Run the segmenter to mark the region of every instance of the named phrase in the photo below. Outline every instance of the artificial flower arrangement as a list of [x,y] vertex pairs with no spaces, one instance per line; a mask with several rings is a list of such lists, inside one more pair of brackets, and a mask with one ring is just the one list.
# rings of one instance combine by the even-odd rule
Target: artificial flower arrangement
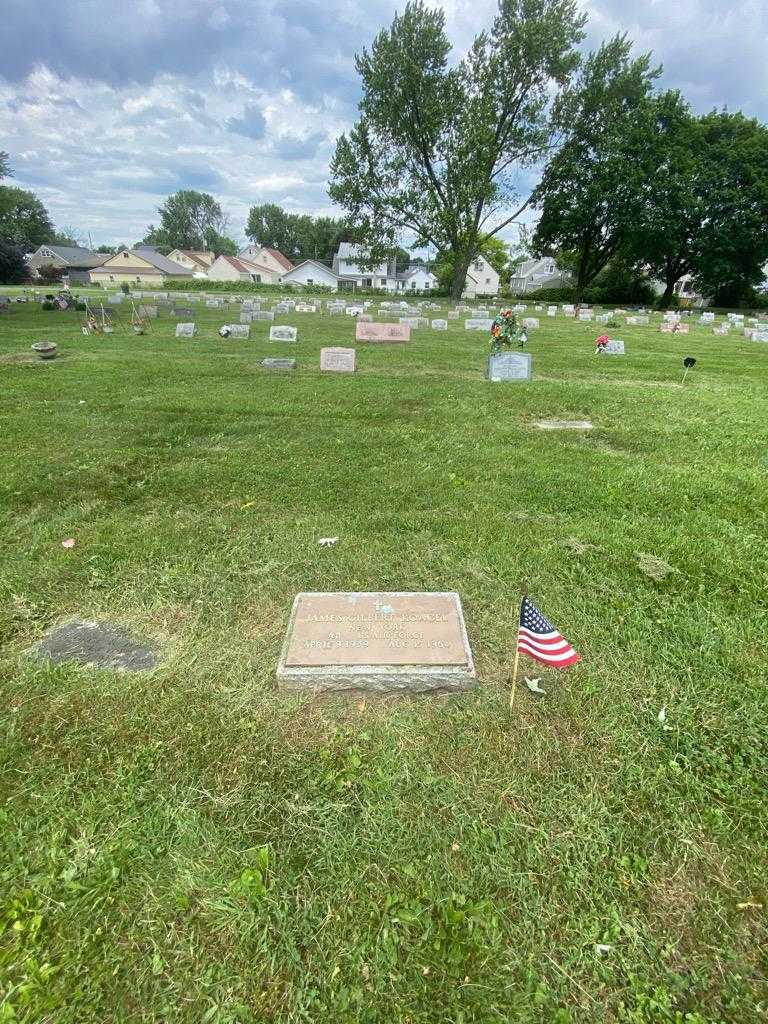
[[526,332],[518,325],[517,316],[512,310],[502,310],[493,321],[491,328],[491,339],[490,344],[492,354],[496,354],[506,348],[511,348],[514,342],[521,348],[525,345],[527,338]]

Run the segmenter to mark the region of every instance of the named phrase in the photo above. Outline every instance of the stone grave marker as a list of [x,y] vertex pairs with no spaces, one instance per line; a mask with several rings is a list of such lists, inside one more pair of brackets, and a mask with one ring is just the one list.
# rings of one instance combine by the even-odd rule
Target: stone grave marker
[[197,332],[197,327],[195,323],[178,323],[176,326],[175,336],[178,338],[185,337],[194,337]]
[[555,317],[557,313],[557,306],[548,306],[546,312],[548,317]]
[[354,348],[332,347],[321,348],[320,355],[320,371],[344,373],[354,373],[356,368],[356,351]]
[[250,325],[244,325],[239,323],[235,324],[224,325],[229,332],[229,336],[231,339],[248,340],[250,337]]
[[270,328],[269,341],[297,342],[297,328],[289,326],[274,326]]
[[158,318],[158,307],[155,305],[140,305],[138,309],[138,316],[146,318]]
[[374,320],[373,314],[364,313],[358,315],[358,322],[372,323]]
[[751,333],[751,340],[755,342],[768,342],[768,330],[761,330],[753,329]]
[[709,323],[713,323],[715,319],[715,314],[711,312],[703,312],[700,317],[700,323],[705,324]]
[[296,369],[297,364],[297,360],[293,358],[281,358],[266,358],[261,361],[261,366],[266,369],[273,370],[291,370]]
[[532,373],[532,357],[530,353],[514,352],[505,351],[491,354],[488,359],[487,376],[490,381],[495,382],[525,380],[530,380]]
[[584,420],[564,420],[555,419],[547,420],[535,421],[534,425],[539,429],[544,430],[590,430],[594,427],[590,421]]
[[122,293],[117,294],[109,295],[107,300],[109,304],[113,304],[117,305],[123,302],[124,297]]
[[624,355],[625,353],[624,342],[620,340],[609,340],[607,344],[601,348],[601,354],[610,355]]
[[588,322],[593,320],[594,316],[593,311],[589,310],[584,310],[579,312],[578,319],[581,322]]
[[362,323],[358,321],[356,324],[355,341],[386,344],[387,343],[406,343],[410,341],[411,325],[401,323],[395,324]]
[[274,320],[274,312],[270,311],[255,311],[252,315],[252,321],[270,321],[270,322]]
[[461,313],[457,310],[447,312],[447,318],[450,320],[459,320]]
[[638,326],[639,325],[648,325],[650,321],[649,316],[645,315],[640,316],[636,315],[632,316],[626,316],[626,324]]
[[485,332],[490,331],[493,321],[489,318],[469,318],[464,321],[465,330],[483,331]]
[[253,319],[253,312],[249,310],[245,309],[241,309],[239,316],[239,320],[240,324],[248,324],[252,323]]
[[540,327],[540,320],[537,318],[530,317],[522,319],[522,325],[526,330],[532,329],[536,329]]
[[431,326],[433,330],[443,331],[447,331],[448,324],[446,319],[433,319],[431,322]]
[[364,307],[362,306],[346,306],[345,311],[346,315],[353,316],[357,317],[365,312]]
[[157,665],[157,658],[151,648],[139,642],[119,626],[88,621],[75,620],[51,629],[33,651],[41,658],[54,664],[73,662],[91,667],[128,671],[152,670]]
[[174,307],[172,310],[172,315],[175,317],[190,317],[194,315],[194,313],[192,309],[188,307]]
[[460,598],[457,593],[350,593],[299,593],[294,601],[277,670],[280,688],[285,690],[397,692],[425,692],[460,691],[474,688],[476,681],[473,659],[466,632]]
[[207,308],[219,308],[223,306],[223,302],[218,299],[208,299],[204,302]]

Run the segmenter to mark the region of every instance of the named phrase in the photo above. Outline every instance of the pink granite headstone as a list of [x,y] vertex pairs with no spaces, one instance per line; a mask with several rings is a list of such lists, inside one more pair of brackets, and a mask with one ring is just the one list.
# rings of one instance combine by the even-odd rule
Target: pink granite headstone
[[410,339],[411,327],[406,324],[396,324],[368,323],[356,321],[356,340],[374,343],[407,343]]

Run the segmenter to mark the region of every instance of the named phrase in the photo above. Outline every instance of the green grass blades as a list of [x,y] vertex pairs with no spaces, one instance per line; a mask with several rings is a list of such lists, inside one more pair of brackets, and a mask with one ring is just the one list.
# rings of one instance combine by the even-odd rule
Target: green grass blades
[[[767,629],[768,347],[693,324],[686,338],[639,326],[610,330],[627,345],[625,357],[594,356],[596,325],[546,318],[529,335],[534,380],[516,385],[484,381],[488,338],[451,321],[447,333],[416,329],[408,346],[359,345],[355,375],[320,374],[320,347],[355,344],[351,318],[286,313],[274,321],[299,327],[296,345],[268,342],[269,323],[253,323],[249,342],[217,337],[238,312],[197,307],[198,337],[179,340],[166,313],[140,338],[125,324],[109,336],[82,336],[78,314],[45,312],[30,304],[0,316],[2,495],[0,826],[0,1022],[95,1024],[103,1022],[413,1024],[750,1024],[764,1019],[766,926],[765,826]],[[278,695],[273,675],[292,598],[310,590],[459,590],[478,667],[478,691],[450,700],[319,700]],[[152,643],[161,659],[154,673],[131,675],[38,663],[28,653],[47,628],[70,618],[112,621]],[[584,657],[575,669],[560,675],[521,660],[521,688],[510,716],[509,685],[519,584],[525,577],[532,597]],[[592,431],[538,431],[541,419],[590,420]],[[267,373],[259,362],[283,354],[299,360],[296,372]],[[43,363],[29,349],[39,339],[58,343],[59,358]],[[522,674],[540,678],[545,698],[527,692]],[[682,358],[698,359],[682,388]]]

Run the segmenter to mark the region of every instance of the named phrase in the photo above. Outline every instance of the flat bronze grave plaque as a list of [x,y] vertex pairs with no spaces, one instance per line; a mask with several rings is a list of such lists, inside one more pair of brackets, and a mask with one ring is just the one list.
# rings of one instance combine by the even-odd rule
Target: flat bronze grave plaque
[[452,592],[426,593],[353,593],[301,593],[295,598],[277,673],[281,688],[288,690],[363,690],[379,692],[411,691],[416,692],[468,690],[475,686],[475,670],[465,628],[459,594]]

